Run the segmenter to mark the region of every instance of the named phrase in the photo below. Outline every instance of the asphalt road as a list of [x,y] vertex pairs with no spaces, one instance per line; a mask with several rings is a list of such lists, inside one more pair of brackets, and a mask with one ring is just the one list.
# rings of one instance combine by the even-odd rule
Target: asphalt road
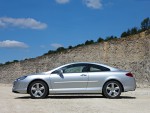
[[27,94],[15,94],[11,92],[12,85],[0,84],[0,113],[50,113],[150,113],[150,88],[139,88],[135,90],[137,91],[132,92],[122,93],[121,98],[117,99],[108,99],[104,98],[100,95],[61,95],[63,96],[55,95],[49,96],[48,98],[44,99],[40,99],[34,100],[36,99],[31,99],[29,95]]

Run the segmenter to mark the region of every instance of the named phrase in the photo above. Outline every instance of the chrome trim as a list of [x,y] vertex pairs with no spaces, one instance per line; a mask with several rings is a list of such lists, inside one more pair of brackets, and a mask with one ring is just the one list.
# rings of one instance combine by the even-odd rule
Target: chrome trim
[[56,83],[79,83],[83,82],[92,83],[99,82],[97,81],[67,81],[63,82],[53,82]]

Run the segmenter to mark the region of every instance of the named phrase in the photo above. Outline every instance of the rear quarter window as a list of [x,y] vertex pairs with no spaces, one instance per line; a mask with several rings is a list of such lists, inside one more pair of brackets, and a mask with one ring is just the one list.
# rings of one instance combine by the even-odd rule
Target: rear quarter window
[[110,69],[103,66],[97,65],[90,65],[89,72],[99,72],[110,71]]

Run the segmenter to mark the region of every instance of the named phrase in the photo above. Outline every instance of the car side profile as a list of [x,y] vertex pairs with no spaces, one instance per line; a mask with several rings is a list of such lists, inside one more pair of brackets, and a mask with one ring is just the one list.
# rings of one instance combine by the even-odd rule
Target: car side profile
[[47,72],[23,76],[19,78],[16,79],[13,83],[13,85],[12,92],[26,94],[26,93],[30,94],[32,99],[33,98],[38,99],[47,97],[50,94],[97,94],[101,94],[105,97],[110,98],[118,98],[121,94],[122,92],[133,91],[136,89],[136,83],[135,79],[131,73],[130,72],[111,67],[103,64],[84,62],[78,62],[76,63],[72,63],[61,66]]

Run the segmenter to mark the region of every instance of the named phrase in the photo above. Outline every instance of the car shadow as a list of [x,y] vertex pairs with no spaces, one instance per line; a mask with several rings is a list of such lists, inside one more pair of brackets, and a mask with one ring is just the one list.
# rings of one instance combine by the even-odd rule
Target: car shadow
[[[91,99],[100,98],[104,98],[106,97],[99,95],[101,96],[90,96],[84,95],[80,96],[76,95],[71,96],[69,95],[70,96],[66,95],[61,96],[63,95],[50,95],[44,99]],[[136,97],[126,96],[121,96],[118,98],[115,99],[136,99]],[[31,99],[31,97],[29,96],[25,96],[21,97],[17,97],[14,99]],[[108,99],[107,97],[106,99]]]

